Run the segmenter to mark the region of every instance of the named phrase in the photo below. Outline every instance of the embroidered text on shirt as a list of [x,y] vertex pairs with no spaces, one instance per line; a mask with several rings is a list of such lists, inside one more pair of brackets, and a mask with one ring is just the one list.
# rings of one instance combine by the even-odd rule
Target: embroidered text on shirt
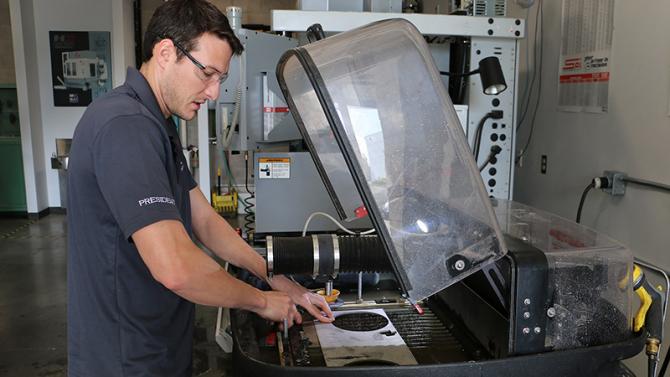
[[171,198],[165,197],[149,197],[138,201],[138,203],[140,207],[156,203],[165,203],[173,205],[175,205],[175,200]]

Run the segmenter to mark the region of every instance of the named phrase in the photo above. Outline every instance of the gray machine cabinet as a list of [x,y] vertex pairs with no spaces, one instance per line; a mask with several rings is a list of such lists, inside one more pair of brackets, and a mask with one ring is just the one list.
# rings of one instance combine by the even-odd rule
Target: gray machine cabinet
[[[222,84],[219,97],[216,102],[215,113],[215,121],[217,133],[224,128],[223,121],[225,111],[229,124],[232,120],[239,90],[241,90],[240,113],[230,144],[226,149],[235,150],[256,150],[262,148],[262,143],[274,143],[300,139],[301,137],[280,91],[275,75],[276,65],[280,57],[285,51],[298,45],[298,40],[278,35],[244,29],[240,29],[235,32],[243,44],[245,49],[241,56],[234,56],[229,67],[229,78]],[[267,93],[274,95],[274,103],[268,104]],[[277,109],[286,109],[285,112],[273,113]],[[270,126],[267,124],[269,119],[274,123]]]
[[[339,220],[337,213],[318,173],[311,156],[308,152],[284,153],[256,153],[254,161],[254,171],[256,190],[256,234],[301,232],[308,217],[315,212],[325,212]],[[259,162],[267,158],[278,160],[283,159],[289,159],[289,171],[278,175],[282,178],[274,178],[268,175],[266,167]],[[308,232],[319,231],[333,231],[338,228],[334,223],[322,216],[316,216],[310,223]],[[343,223],[345,227],[352,229],[366,230],[372,227],[369,217]]]

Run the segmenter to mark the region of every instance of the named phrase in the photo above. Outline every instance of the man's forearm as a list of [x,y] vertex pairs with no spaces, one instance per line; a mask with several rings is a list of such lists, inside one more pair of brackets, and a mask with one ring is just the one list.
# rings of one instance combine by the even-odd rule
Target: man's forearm
[[180,296],[192,302],[203,305],[237,308],[258,312],[266,306],[266,301],[261,291],[233,277],[214,261],[193,245],[193,250],[183,251],[184,255],[181,274],[183,278],[177,280],[172,285],[167,287]]
[[196,229],[196,234],[199,240],[219,257],[236,266],[246,269],[255,275],[262,279],[266,280],[266,265],[264,259],[248,245],[224,219],[217,215],[211,217],[203,227],[205,229]]

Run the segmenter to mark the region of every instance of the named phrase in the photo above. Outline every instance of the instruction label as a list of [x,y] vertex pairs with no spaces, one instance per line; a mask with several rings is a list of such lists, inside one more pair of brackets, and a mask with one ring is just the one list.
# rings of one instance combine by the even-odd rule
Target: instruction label
[[259,164],[258,169],[259,173],[258,178],[261,179],[290,179],[290,158],[259,158],[258,163]]
[[586,112],[603,113],[608,111],[608,95],[610,76],[612,39],[613,31],[614,0],[563,0],[562,15],[562,30],[561,49],[559,67],[559,87],[558,106],[559,110],[574,112]]

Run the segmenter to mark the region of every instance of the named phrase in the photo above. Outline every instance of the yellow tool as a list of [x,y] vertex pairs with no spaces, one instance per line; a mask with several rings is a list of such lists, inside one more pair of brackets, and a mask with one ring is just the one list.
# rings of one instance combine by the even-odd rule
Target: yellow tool
[[634,265],[633,280],[633,289],[637,294],[641,301],[640,307],[637,313],[634,318],[634,331],[637,332],[644,326],[647,313],[652,303],[652,297],[646,289],[644,284],[645,280],[644,272],[638,265]]
[[643,270],[638,265],[634,265],[633,278],[633,288],[641,300],[641,305],[634,319],[634,329],[637,333],[645,326],[647,335],[645,351],[648,357],[648,371],[649,376],[655,376],[662,339],[663,307],[663,299],[659,292],[646,280]]

